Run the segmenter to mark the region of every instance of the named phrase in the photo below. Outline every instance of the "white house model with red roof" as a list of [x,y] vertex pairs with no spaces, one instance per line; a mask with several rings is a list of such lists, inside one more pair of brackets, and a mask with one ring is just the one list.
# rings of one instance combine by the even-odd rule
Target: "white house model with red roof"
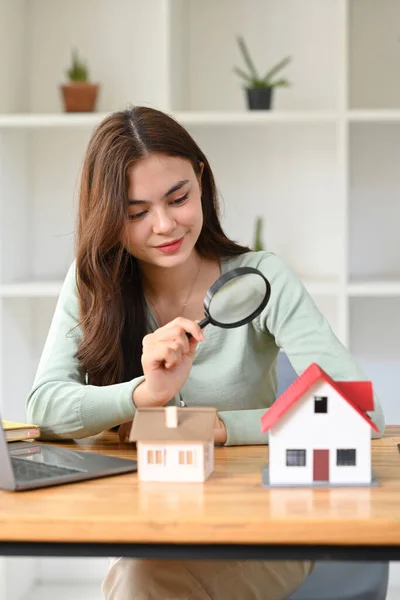
[[274,403],[262,417],[261,426],[264,433],[269,432],[269,455],[268,480],[263,483],[271,486],[372,485],[371,461],[371,429],[378,431],[366,411],[373,411],[373,390],[371,381],[344,382],[332,380],[317,364],[312,363]]

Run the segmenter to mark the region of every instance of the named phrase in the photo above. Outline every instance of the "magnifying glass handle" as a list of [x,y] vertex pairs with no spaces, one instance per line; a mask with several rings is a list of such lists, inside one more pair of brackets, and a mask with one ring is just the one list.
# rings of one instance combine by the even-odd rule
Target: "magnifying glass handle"
[[198,324],[200,328],[203,328],[210,322],[208,317],[204,317]]
[[[202,329],[210,322],[208,318],[209,317],[204,317],[198,324],[201,329]],[[188,339],[191,339],[192,337],[192,335],[188,332],[186,332]]]

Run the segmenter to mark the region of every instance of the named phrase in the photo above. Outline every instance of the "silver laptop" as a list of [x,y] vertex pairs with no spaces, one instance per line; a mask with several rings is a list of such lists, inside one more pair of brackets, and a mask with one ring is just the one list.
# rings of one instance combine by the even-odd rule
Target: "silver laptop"
[[91,479],[137,471],[137,461],[88,452],[78,451],[32,441],[20,442],[6,442],[0,418],[0,489],[15,491],[32,489]]

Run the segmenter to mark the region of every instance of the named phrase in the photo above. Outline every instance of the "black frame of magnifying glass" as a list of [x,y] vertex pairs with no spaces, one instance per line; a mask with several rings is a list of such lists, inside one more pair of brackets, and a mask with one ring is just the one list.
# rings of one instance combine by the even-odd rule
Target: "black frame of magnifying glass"
[[[261,313],[267,304],[269,300],[271,292],[271,287],[269,282],[259,270],[252,267],[238,267],[227,272],[211,285],[206,294],[204,301],[204,310],[206,317],[198,323],[201,328],[205,327],[208,323],[226,329],[238,327],[248,323]],[[264,279],[266,286],[266,294],[264,299],[258,308],[250,315],[244,319],[227,324],[218,322],[211,317],[209,311],[210,303],[215,293],[229,281],[239,276],[247,275],[245,274],[256,274]]]

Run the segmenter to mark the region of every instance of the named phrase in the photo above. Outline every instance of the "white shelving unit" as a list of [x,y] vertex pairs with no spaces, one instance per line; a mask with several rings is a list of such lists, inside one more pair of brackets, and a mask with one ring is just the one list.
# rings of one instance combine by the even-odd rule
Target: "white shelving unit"
[[[264,214],[266,247],[280,254],[297,272],[343,342],[349,347],[374,382],[389,423],[400,423],[400,409],[394,391],[400,360],[399,327],[400,301],[399,172],[400,142],[400,45],[398,36],[399,0],[205,0],[53,0],[0,0],[0,247],[0,411],[5,418],[25,418],[25,399],[34,375],[60,287],[72,257],[77,185],[84,152],[93,128],[110,112],[131,104],[144,104],[167,110],[187,127],[211,160],[223,201],[223,225],[229,236],[243,243],[252,244],[255,216]],[[242,62],[235,40],[237,34],[243,34],[261,71],[289,53],[294,57],[285,73],[294,85],[276,92],[271,112],[248,112],[243,90],[231,67]],[[93,80],[101,82],[98,112],[91,114],[63,114],[58,89],[75,45],[88,60]],[[0,561],[0,599],[18,600],[23,591],[12,575],[18,559]],[[46,581],[48,560],[38,560],[35,569],[27,570],[26,592],[37,573]],[[68,579],[68,563],[76,577],[78,561],[63,561],[64,579]],[[99,574],[105,570],[105,561],[94,561]]]

